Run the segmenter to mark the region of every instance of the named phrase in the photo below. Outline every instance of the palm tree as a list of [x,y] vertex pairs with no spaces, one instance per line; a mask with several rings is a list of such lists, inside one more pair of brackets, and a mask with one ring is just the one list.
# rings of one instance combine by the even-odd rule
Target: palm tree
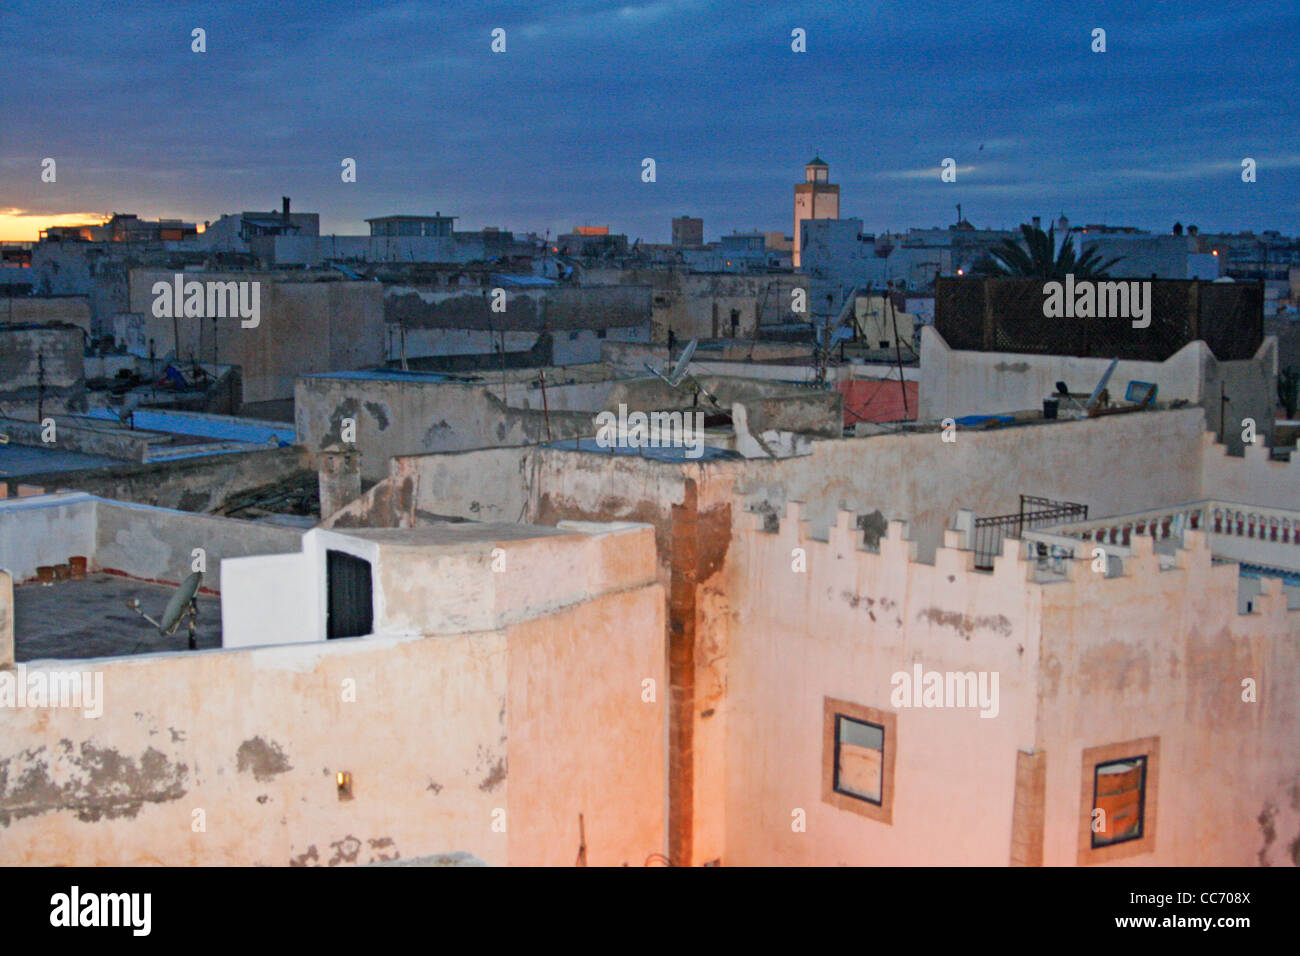
[[976,272],[993,276],[1026,277],[1060,280],[1071,274],[1076,278],[1106,278],[1108,270],[1123,258],[1120,256],[1103,263],[1095,243],[1087,245],[1078,256],[1072,242],[1063,242],[1058,250],[1056,246],[1053,226],[1046,233],[1040,228],[1024,223],[1020,227],[1024,244],[1008,238],[989,251],[975,268]]

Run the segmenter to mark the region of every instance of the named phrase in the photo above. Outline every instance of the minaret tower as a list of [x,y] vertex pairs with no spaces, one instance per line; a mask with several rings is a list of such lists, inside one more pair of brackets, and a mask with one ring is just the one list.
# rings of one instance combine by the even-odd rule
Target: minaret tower
[[798,269],[801,260],[802,222],[808,219],[839,219],[839,186],[829,183],[829,165],[819,157],[814,157],[805,167],[805,181],[795,185],[794,210],[793,265]]

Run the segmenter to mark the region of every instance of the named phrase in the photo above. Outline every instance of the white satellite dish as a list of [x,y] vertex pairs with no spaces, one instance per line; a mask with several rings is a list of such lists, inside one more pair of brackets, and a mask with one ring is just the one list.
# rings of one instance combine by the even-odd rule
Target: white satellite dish
[[697,339],[691,339],[677,362],[667,374],[659,372],[647,363],[644,363],[646,368],[653,374],[671,387],[676,388],[680,385],[686,375],[690,363],[697,347]]
[[644,363],[646,368],[654,375],[663,381],[673,389],[678,389],[684,384],[689,384],[699,393],[704,395],[715,407],[721,407],[715,396],[706,389],[694,376],[689,373],[689,367],[698,344],[698,340],[693,338],[686,347],[671,371],[666,374],[659,372],[648,363]]
[[686,373],[697,347],[697,339],[693,338],[688,344],[673,369],[669,376],[670,383],[674,386],[680,382]]
[[202,581],[202,572],[196,571],[187,576],[177,588],[170,599],[160,619],[155,620],[140,609],[139,599],[133,599],[127,602],[127,606],[153,625],[162,636],[174,635],[182,619],[188,619],[189,642],[190,649],[196,649],[197,609],[196,596]]

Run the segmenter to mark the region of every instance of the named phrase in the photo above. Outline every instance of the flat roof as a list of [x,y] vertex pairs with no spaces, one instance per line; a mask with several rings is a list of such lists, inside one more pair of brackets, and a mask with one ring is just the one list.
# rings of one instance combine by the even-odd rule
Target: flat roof
[[469,384],[474,382],[466,376],[447,373],[414,371],[395,369],[366,370],[314,373],[302,376],[306,378],[319,378],[376,381],[415,381],[453,383],[459,382]]
[[744,460],[744,456],[734,451],[705,445],[698,457],[687,456],[688,448],[679,446],[659,447],[628,447],[599,444],[594,438],[563,439],[547,443],[543,447],[570,452],[639,457],[667,463],[693,463],[703,461],[730,460]]
[[11,442],[7,444],[0,444],[0,479],[61,472],[69,472],[131,463],[127,460],[48,447],[19,445]]
[[[83,579],[66,580],[47,585],[34,581],[14,587],[14,646],[16,662],[50,659],[79,659],[188,650],[188,631],[184,622],[172,636],[162,636],[152,625],[126,606],[128,600],[139,599],[141,610],[158,620],[175,590],[174,586],[157,584],[104,573],[92,573]],[[221,614],[219,597],[200,593],[197,638],[199,649],[221,647]]]
[[324,529],[335,533],[391,545],[410,547],[437,547],[496,541],[525,540],[576,534],[571,530],[560,529],[552,526],[522,524],[507,522],[446,521],[423,524],[409,528],[344,528]]
[[427,215],[420,215],[400,214],[369,218],[364,221],[368,222],[395,221],[395,220],[416,221],[450,221],[461,218],[457,216]]

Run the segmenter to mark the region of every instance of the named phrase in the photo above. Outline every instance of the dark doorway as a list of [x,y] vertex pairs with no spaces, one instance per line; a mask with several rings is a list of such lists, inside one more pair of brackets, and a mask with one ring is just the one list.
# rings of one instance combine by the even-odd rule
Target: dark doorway
[[327,639],[363,636],[371,634],[373,625],[371,568],[369,561],[341,552],[327,549]]

